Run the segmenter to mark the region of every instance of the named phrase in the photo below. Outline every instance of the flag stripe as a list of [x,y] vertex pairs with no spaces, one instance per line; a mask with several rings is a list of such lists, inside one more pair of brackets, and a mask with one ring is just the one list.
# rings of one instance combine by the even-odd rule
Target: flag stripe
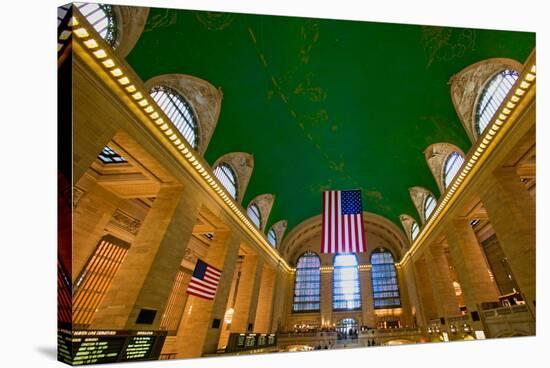
[[356,253],[365,251],[365,240],[364,227],[362,215],[361,196],[360,191],[355,190],[353,191],[327,191],[323,192],[322,201],[323,214],[322,215],[322,226],[321,253]]

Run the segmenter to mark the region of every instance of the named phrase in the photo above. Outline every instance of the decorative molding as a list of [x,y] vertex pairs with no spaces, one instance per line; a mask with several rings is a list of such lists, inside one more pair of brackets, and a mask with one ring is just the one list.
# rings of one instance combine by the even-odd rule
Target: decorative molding
[[117,21],[117,35],[118,35],[115,46],[115,51],[119,57],[124,58],[130,53],[140,37],[144,29],[148,17],[149,11],[149,7],[128,6],[114,5],[113,9],[115,13]]
[[192,108],[195,117],[198,123],[198,146],[197,150],[202,156],[207,148],[217,124],[221,108],[223,93],[208,82],[199,78],[190,75],[180,74],[166,74],[154,77],[145,82],[145,87],[149,91],[155,86],[161,85],[169,87],[173,89],[182,95]]
[[251,177],[254,165],[254,160],[252,155],[244,152],[232,152],[222,156],[211,166],[214,168],[222,162],[230,165],[237,177],[237,202],[241,204],[247,187]]
[[133,217],[119,209],[117,209],[110,220],[107,226],[112,226],[118,229],[120,229],[132,234],[135,235],[137,234],[141,225],[141,221]]
[[446,189],[444,183],[444,167],[448,157],[452,152],[457,152],[464,158],[465,156],[462,150],[453,144],[447,143],[441,142],[443,143],[436,143],[429,146],[424,152],[425,157],[428,165],[435,179],[441,193],[444,193]]
[[260,211],[261,219],[260,230],[264,230],[272,208],[275,198],[274,194],[261,194],[251,200],[246,209],[253,203],[257,205]]
[[[409,247],[413,242],[411,231],[412,225],[416,222],[412,216],[405,214],[401,214],[399,217],[406,234],[410,242]],[[419,227],[419,231],[420,233],[420,229]]]
[[418,212],[420,217],[423,224],[425,223],[424,208],[424,202],[427,197],[431,194],[437,201],[437,198],[427,188],[417,186],[409,188],[409,193],[412,200]]
[[521,72],[523,67],[521,63],[515,60],[506,58],[492,58],[478,62],[467,67],[451,77],[449,81],[450,87],[451,98],[457,114],[465,129],[471,141],[474,142],[479,138],[475,128],[475,112],[478,99],[486,84],[495,74],[505,69],[512,69]]

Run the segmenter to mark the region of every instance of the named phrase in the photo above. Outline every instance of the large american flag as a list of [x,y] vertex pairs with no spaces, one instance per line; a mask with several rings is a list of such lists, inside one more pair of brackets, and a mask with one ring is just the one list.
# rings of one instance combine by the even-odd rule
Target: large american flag
[[188,294],[203,298],[212,300],[214,298],[221,275],[222,271],[215,268],[209,265],[205,262],[199,259],[198,259],[193,273],[187,289]]
[[346,191],[325,191],[323,194],[323,208],[322,231],[321,253],[356,253],[365,251],[365,238],[362,214],[361,190],[348,190]]

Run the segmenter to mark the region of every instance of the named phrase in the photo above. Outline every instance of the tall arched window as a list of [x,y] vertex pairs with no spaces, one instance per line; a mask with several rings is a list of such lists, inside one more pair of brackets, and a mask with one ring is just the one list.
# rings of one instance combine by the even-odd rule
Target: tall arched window
[[445,188],[447,188],[460,169],[464,161],[464,158],[459,152],[453,151],[447,158],[445,162],[443,176],[443,181]]
[[247,214],[250,219],[255,225],[258,229],[260,228],[261,224],[261,216],[260,211],[258,207],[255,203],[253,203],[248,206],[247,210]]
[[198,146],[198,125],[194,114],[191,107],[181,94],[171,88],[164,86],[156,86],[151,89],[150,94],[155,101],[165,114],[195,150]]
[[268,242],[274,247],[278,246],[277,245],[277,237],[275,232],[274,229],[270,229],[268,232],[267,237]]
[[219,164],[214,168],[214,174],[229,193],[236,200],[238,191],[237,185],[236,176],[231,166],[223,162]]
[[361,308],[359,276],[358,262],[355,254],[337,254],[334,258],[333,287],[333,310],[351,310]]
[[306,252],[298,259],[296,269],[296,274],[293,305],[293,312],[316,311],[320,310],[320,260],[318,255],[312,252]]
[[494,76],[488,81],[477,103],[475,121],[475,128],[477,133],[480,134],[484,131],[495,114],[498,110],[504,99],[520,75],[515,70],[505,69]]
[[373,293],[374,309],[399,307],[401,306],[397,279],[397,275],[392,254],[387,250],[383,248],[378,248],[371,255],[371,276]]
[[418,235],[419,233],[419,227],[417,223],[415,222],[413,222],[411,226],[411,231],[410,229],[411,235],[410,233],[412,241],[414,241]]
[[117,35],[117,27],[115,14],[112,6],[103,4],[91,3],[75,3],[79,11],[94,28],[103,39],[111,46],[115,46]]
[[435,199],[432,195],[428,195],[425,199],[424,204],[424,219],[427,220],[435,209],[436,203]]

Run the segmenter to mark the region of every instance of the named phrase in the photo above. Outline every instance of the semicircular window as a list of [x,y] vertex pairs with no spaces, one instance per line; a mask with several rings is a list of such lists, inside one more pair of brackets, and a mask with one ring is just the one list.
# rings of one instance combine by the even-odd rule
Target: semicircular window
[[458,172],[462,165],[464,161],[464,157],[460,153],[453,151],[447,158],[445,162],[444,168],[443,179],[444,187],[447,188],[454,178]]
[[231,166],[226,163],[222,163],[218,164],[214,169],[214,174],[229,193],[236,200],[238,191],[237,185],[236,176]]
[[268,242],[274,247],[278,246],[277,245],[277,237],[275,232],[274,229],[270,229],[268,232],[267,237]]
[[260,211],[258,207],[255,203],[251,203],[247,209],[247,214],[250,219],[259,230],[261,223],[261,216]]
[[194,149],[197,149],[198,145],[198,127],[197,120],[189,104],[182,95],[173,89],[165,86],[156,86],[151,89],[150,94],[155,101],[165,114]]
[[500,107],[504,99],[518,78],[520,76],[516,70],[506,69],[498,73],[489,80],[481,94],[476,109],[475,124],[475,128],[478,135],[482,133],[488,125],[493,117]]
[[117,22],[113,6],[104,4],[90,3],[75,3],[75,4],[80,12],[93,27],[97,32],[111,47],[115,47],[117,36]]
[[433,212],[435,208],[436,204],[435,198],[431,194],[426,197],[426,198],[424,202],[424,220],[428,220],[428,219]]
[[418,235],[419,233],[419,227],[417,223],[415,222],[413,222],[411,228],[411,239],[414,241]]

